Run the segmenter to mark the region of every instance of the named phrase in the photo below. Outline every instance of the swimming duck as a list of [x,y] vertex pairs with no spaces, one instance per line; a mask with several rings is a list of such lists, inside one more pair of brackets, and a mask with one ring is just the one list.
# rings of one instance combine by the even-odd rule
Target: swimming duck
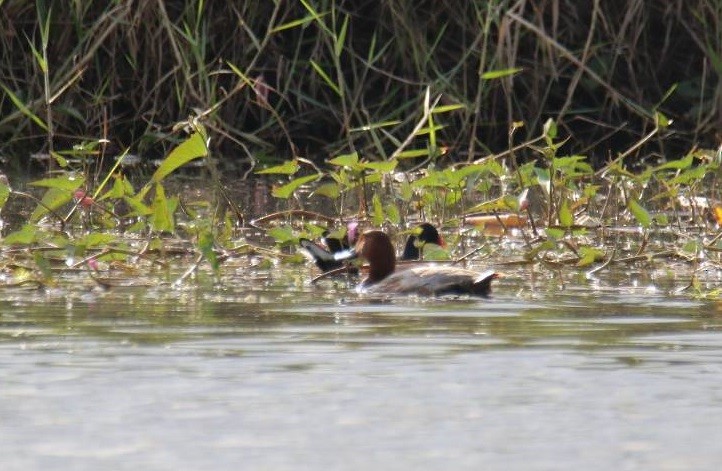
[[436,227],[429,223],[422,223],[413,230],[407,240],[400,260],[404,261],[409,260],[419,260],[421,256],[421,252],[419,248],[428,243],[438,245],[443,247],[445,244]]
[[[342,239],[328,237],[328,232],[323,233],[322,240],[326,246],[325,248],[307,239],[301,239],[299,243],[311,257],[318,268],[323,272],[327,272],[339,268],[343,265],[343,261],[335,258],[335,254],[349,250],[356,237],[356,223],[351,223],[354,225],[349,224],[347,235]],[[419,260],[421,255],[419,248],[428,243],[444,246],[445,244],[437,229],[432,225],[428,223],[422,223],[414,229],[407,239],[400,261],[415,260]]]
[[416,266],[395,271],[396,265],[394,248],[388,236],[384,232],[377,230],[371,230],[362,234],[355,248],[345,252],[335,254],[335,259],[361,257],[367,260],[369,264],[369,275],[359,286],[359,291],[370,293],[436,295],[451,294],[468,294],[480,296],[487,296],[491,290],[491,281],[499,277],[495,271],[478,272],[457,267],[436,265]]
[[356,239],[357,222],[352,222],[347,225],[346,233],[340,238],[336,237],[332,237],[330,231],[325,231],[322,235],[321,239],[325,247],[319,245],[307,239],[300,239],[299,243],[306,251],[313,260],[317,267],[323,272],[327,272],[342,267],[344,262],[334,258],[334,254],[349,250]]

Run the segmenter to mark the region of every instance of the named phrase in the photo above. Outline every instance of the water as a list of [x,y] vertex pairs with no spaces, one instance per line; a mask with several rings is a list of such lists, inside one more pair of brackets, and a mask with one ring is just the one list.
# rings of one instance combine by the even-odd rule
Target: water
[[722,318],[720,305],[641,291],[534,291],[519,287],[519,279],[504,279],[491,300],[398,300],[392,304],[363,302],[331,283],[308,287],[301,272],[282,279],[261,276],[252,284],[174,290],[170,288],[116,289],[105,292],[7,292],[0,304],[0,438],[2,469],[124,470],[269,469],[278,470],[365,469],[636,470],[713,470],[722,459]]

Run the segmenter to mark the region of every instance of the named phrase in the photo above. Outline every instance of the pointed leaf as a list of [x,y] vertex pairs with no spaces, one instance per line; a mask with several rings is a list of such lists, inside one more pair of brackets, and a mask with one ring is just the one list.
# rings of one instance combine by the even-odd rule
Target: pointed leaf
[[205,131],[203,127],[199,126],[198,131],[194,133],[174,149],[171,152],[163,161],[151,178],[151,183],[158,183],[171,173],[187,163],[197,158],[206,156],[208,151]]
[[275,197],[285,199],[289,198],[298,188],[305,184],[320,178],[321,175],[317,174],[313,174],[295,179],[288,183],[280,187],[272,189],[272,195]]
[[50,188],[44,195],[41,201],[43,204],[37,206],[29,218],[29,222],[33,223],[37,222],[49,213],[50,209],[53,211],[68,203],[73,199],[73,192],[64,189],[54,188]]
[[517,74],[523,70],[522,68],[507,68],[509,69],[504,69],[489,71],[481,74],[481,78],[485,80],[497,79]]
[[569,207],[568,201],[564,200],[561,205],[558,215],[560,226],[568,228],[572,226],[574,222],[573,215]]
[[40,117],[35,114],[24,104],[20,98],[16,95],[8,88],[4,84],[0,83],[0,88],[2,88],[5,93],[22,114],[29,118],[45,131],[48,131],[48,128],[46,124]]
[[374,193],[372,201],[372,211],[373,209],[372,220],[374,225],[379,226],[383,224],[384,220],[384,212],[382,203],[378,193]]
[[155,194],[152,207],[153,211],[151,218],[151,226],[154,231],[159,232],[173,232],[175,227],[170,202],[166,197],[164,189],[162,185],[159,182],[155,187]]
[[20,230],[13,232],[9,234],[2,240],[5,245],[29,245],[35,243],[38,230],[38,227],[34,224],[25,224]]
[[70,192],[74,191],[81,187],[85,183],[85,178],[81,176],[68,176],[59,177],[39,180],[29,183],[29,185],[48,188],[53,188]]
[[339,166],[354,167],[358,165],[359,161],[358,152],[353,152],[355,153],[340,155],[332,159],[328,160],[328,163],[332,165]]
[[394,159],[386,161],[380,162],[366,162],[362,164],[363,167],[368,169],[375,170],[379,171],[383,173],[387,173],[392,171],[397,167],[398,161]]
[[298,160],[294,159],[293,160],[289,160],[280,165],[275,166],[271,167],[261,170],[254,172],[257,174],[284,174],[291,175],[296,173],[300,167]]
[[632,214],[642,227],[647,228],[651,225],[652,220],[651,216],[647,210],[640,205],[636,199],[630,199],[628,202],[628,208]]
[[1,211],[9,197],[10,193],[10,187],[4,183],[0,181],[0,209]]

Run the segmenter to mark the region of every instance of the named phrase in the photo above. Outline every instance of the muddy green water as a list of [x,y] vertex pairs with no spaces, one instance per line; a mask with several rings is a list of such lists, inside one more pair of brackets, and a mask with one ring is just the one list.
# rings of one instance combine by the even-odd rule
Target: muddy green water
[[547,291],[519,290],[519,279],[502,280],[491,300],[398,300],[393,303],[369,303],[347,293],[341,285],[307,286],[301,270],[280,281],[260,277],[248,287],[120,289],[103,292],[4,293],[0,305],[0,453],[3,470],[55,469],[70,470],[225,470],[418,469],[493,470],[717,470],[722,456],[722,305],[636,289],[591,291],[587,288]]

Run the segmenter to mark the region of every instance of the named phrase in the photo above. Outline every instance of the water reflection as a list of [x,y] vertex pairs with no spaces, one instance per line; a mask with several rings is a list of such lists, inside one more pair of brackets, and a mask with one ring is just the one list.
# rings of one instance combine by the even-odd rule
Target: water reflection
[[317,287],[307,285],[304,278],[292,273],[267,278],[263,285],[237,283],[217,287],[125,289],[85,293],[9,293],[0,303],[0,363],[6,379],[0,392],[0,444],[5,469],[201,469],[366,469],[370,467],[482,469],[715,469],[721,457],[722,386],[719,381],[722,363],[719,304],[638,292],[568,290],[545,293],[503,280],[492,299],[401,300],[371,304],[350,295],[343,280]]

